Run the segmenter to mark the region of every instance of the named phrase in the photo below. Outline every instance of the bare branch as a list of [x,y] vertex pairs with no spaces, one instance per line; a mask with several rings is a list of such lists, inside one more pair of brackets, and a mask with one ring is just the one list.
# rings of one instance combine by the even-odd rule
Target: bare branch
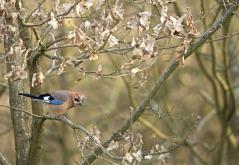
[[[221,19],[217,21],[199,38],[193,41],[189,47],[185,50],[183,55],[186,59],[214,33],[221,27],[225,24],[228,19],[230,19],[233,14],[233,13],[238,7],[237,1],[233,1],[236,3],[231,5],[221,18]],[[135,122],[142,114],[145,110],[145,107],[149,104],[150,100],[154,97],[165,81],[171,74],[179,65],[179,62],[176,58],[164,71],[156,82],[154,86],[149,92],[148,94],[138,107],[134,114],[132,116],[132,121]],[[124,134],[129,127],[131,122],[131,120],[130,119],[125,122],[121,128],[112,135],[109,139],[104,142],[103,146],[106,147],[110,144],[110,142],[114,140],[116,141],[120,139],[121,139],[121,135]],[[96,147],[94,151],[93,150],[86,159],[81,162],[81,164],[87,165],[92,163],[97,157],[98,155],[102,154],[102,150],[98,147]]]
[[[75,2],[68,10],[61,14],[56,15],[56,18],[58,18],[68,15],[74,8],[77,4],[81,2],[81,0],[79,0],[75,1]],[[37,24],[25,23],[23,23],[23,26],[28,27],[32,27],[41,26],[50,21],[52,19],[50,18],[47,19]]]
[[[79,130],[85,134],[91,139],[92,139],[96,146],[100,147],[106,155],[115,160],[122,160],[122,157],[117,157],[119,156],[112,155],[112,153],[108,152],[102,145],[98,143],[96,139],[95,139],[93,134],[89,132],[89,131],[79,124],[77,124],[73,122],[65,116],[63,115],[57,116],[45,115],[41,116],[34,114],[31,113],[25,110],[9,106],[5,105],[0,105],[0,107],[5,107],[15,111],[23,112],[28,115],[33,117],[45,120],[55,120],[63,122],[65,124],[74,130],[78,129]],[[0,156],[0,162],[1,160],[1,154]]]
[[183,140],[182,142],[171,148],[165,151],[157,152],[150,153],[150,150],[149,152],[145,152],[142,154],[143,156],[152,155],[160,155],[174,152],[176,150],[180,147],[184,145],[185,145],[186,141],[187,140]]
[[0,155],[0,164],[3,165],[11,165],[11,164],[2,154],[1,152]]
[[38,5],[37,8],[34,9],[29,15],[26,19],[26,22],[28,22],[30,18],[33,14],[35,12],[41,7],[46,0],[42,0]]
[[10,54],[2,56],[2,54],[1,54],[0,58],[0,62],[1,60],[5,60],[9,55]]
[[92,135],[82,126],[78,124],[73,123],[72,121],[68,119],[64,116],[55,116],[45,115],[41,116],[34,114],[31,113],[25,110],[17,108],[10,106],[4,105],[0,105],[0,107],[5,107],[10,109],[11,110],[22,112],[23,112],[28,115],[33,117],[41,119],[56,120],[61,121],[68,125],[69,126],[73,129],[78,129],[85,133],[88,136]]

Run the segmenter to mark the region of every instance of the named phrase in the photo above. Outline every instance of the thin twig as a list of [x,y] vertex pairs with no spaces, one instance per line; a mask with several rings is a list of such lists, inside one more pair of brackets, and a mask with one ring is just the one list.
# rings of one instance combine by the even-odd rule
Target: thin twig
[[[106,155],[115,160],[122,160],[122,157],[119,157],[114,155],[108,151],[107,150],[107,149],[103,147],[101,143],[97,143],[99,142],[95,139],[93,134],[89,132],[89,131],[79,124],[77,124],[73,122],[65,116],[63,115],[56,116],[48,115],[38,116],[40,115],[33,114],[25,110],[17,108],[10,106],[4,105],[0,105],[0,107],[5,107],[10,109],[11,110],[22,112],[28,115],[33,117],[42,119],[47,120],[55,120],[60,121],[64,123],[68,126],[74,130],[78,130],[77,129],[81,131],[85,134],[91,139],[94,141],[95,145],[96,146],[101,148],[101,149]],[[1,163],[1,159],[0,157],[0,161]],[[1,158],[1,154],[0,156]]]
[[[75,1],[75,2],[68,10],[61,14],[56,15],[56,18],[62,17],[68,15],[74,8],[77,4],[81,2],[81,0],[79,0]],[[23,26],[28,27],[32,27],[41,26],[50,21],[51,19],[52,18],[47,18],[47,19],[42,22],[41,22],[37,24],[27,23],[23,23],[22,21],[23,25]]]
[[8,55],[0,56],[0,61],[2,60],[6,60],[4,59],[6,58],[11,54],[6,54]]
[[169,153],[173,152],[179,148],[180,147],[184,145],[185,145],[185,141],[182,142],[171,148],[165,151],[157,152],[150,153],[150,152],[151,151],[142,153],[143,156],[152,155],[160,155]]
[[[184,52],[183,57],[184,55],[185,59],[187,58],[200,46],[214,33],[225,24],[228,19],[232,16],[234,11],[238,8],[238,4],[233,4],[228,9],[221,18],[221,19],[217,21],[199,38],[194,40],[190,45]],[[134,113],[132,117],[133,122],[134,122],[142,115],[145,110],[145,107],[149,104],[151,99],[155,96],[162,85],[165,81],[171,74],[179,65],[179,62],[176,58],[164,71],[156,82],[154,86],[149,92],[148,94],[138,107],[136,111]],[[128,119],[119,130],[114,133],[113,134],[109,139],[104,142],[103,146],[106,147],[113,141],[117,141],[121,136],[123,134],[127,131],[130,125],[130,119]],[[96,147],[86,159],[81,162],[81,164],[86,165],[90,164],[97,159],[97,155],[98,155],[102,154],[102,150],[98,147]]]
[[11,164],[4,156],[0,151],[0,164],[3,165],[11,165]]
[[30,18],[33,14],[33,13],[39,9],[46,0],[41,1],[38,5],[37,8],[34,9],[29,15],[26,19],[26,22],[28,22]]
[[17,108],[10,106],[4,105],[0,105],[0,107],[5,107],[10,109],[11,110],[22,112],[26,113],[26,114],[37,118],[44,119],[44,117],[42,116],[38,116],[40,115],[33,114],[25,110]]

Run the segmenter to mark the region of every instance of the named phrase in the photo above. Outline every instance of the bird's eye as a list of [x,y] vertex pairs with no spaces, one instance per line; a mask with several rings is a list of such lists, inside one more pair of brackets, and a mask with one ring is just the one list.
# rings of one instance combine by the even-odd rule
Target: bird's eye
[[76,100],[74,101],[79,102],[79,99],[77,98],[74,99]]

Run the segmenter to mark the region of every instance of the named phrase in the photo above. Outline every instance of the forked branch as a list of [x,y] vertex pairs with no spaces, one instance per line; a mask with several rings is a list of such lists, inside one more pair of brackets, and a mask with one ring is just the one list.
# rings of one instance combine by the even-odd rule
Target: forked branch
[[[141,103],[130,119],[129,119],[114,133],[113,134],[110,138],[103,143],[103,146],[106,148],[113,140],[115,141],[119,141],[117,140],[121,139],[121,135],[125,133],[129,128],[131,123],[136,121],[143,113],[145,111],[145,107],[150,103],[150,101],[156,94],[162,85],[165,81],[179,65],[179,61],[180,60],[176,59],[172,61],[172,62],[163,72],[155,83],[155,84]],[[216,21],[215,22],[206,32],[202,34],[202,36],[194,40],[190,45],[184,52],[183,55],[185,59],[192,55],[192,54],[195,50],[209,39],[212,34],[214,33],[221,27],[232,17],[233,13],[238,7],[238,2],[239,1],[235,0],[233,4],[228,8],[220,19]],[[81,164],[86,165],[90,164],[95,160],[96,160],[98,155],[102,154],[103,152],[100,147],[96,147],[81,163]]]

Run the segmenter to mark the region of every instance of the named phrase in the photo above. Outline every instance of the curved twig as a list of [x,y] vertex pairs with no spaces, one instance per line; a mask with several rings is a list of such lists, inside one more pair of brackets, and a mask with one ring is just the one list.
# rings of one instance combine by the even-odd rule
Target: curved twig
[[[110,138],[103,143],[103,146],[106,147],[110,144],[111,141],[116,141],[120,139],[121,139],[121,135],[125,133],[128,129],[132,121],[134,122],[142,115],[145,110],[145,108],[149,103],[150,101],[156,94],[161,87],[164,82],[179,65],[179,63],[178,59],[175,59],[164,71],[156,82],[154,86],[149,92],[148,94],[138,107],[137,109],[132,116],[130,120],[129,118],[118,131],[114,133],[113,134]],[[183,57],[184,55],[185,59],[187,58],[200,46],[214,33],[221,27],[225,24],[228,19],[232,16],[234,11],[238,8],[238,2],[234,0],[235,4],[231,5],[221,18],[221,19],[215,22],[202,36],[197,39],[194,40],[190,45],[184,52]],[[81,163],[82,165],[86,165],[90,164],[96,159],[98,155],[102,154],[104,152],[98,147],[96,147]]]
[[0,164],[3,165],[11,165],[11,163],[6,159],[2,153],[0,153]]

